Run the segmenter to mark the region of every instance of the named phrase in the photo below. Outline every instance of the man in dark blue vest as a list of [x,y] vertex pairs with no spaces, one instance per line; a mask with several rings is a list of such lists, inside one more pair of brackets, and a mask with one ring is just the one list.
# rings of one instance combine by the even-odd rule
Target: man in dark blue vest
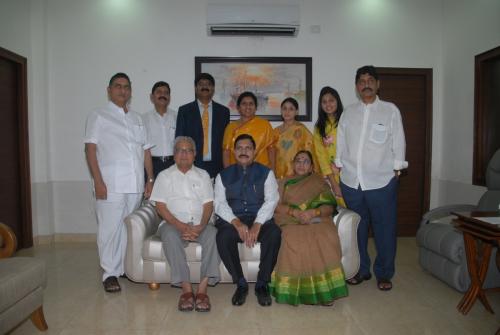
[[276,263],[281,240],[281,231],[273,219],[274,212],[279,200],[278,186],[273,172],[265,166],[254,161],[256,144],[254,140],[249,134],[242,134],[236,138],[234,145],[234,151],[237,163],[230,166],[220,172],[215,181],[215,211],[217,215],[216,226],[218,230],[216,239],[218,251],[223,262],[232,277],[233,282],[237,284],[237,288],[232,298],[232,304],[236,306],[244,304],[248,293],[248,284],[244,276],[238,252],[238,243],[243,243],[250,248],[260,241],[260,262],[255,291],[259,305],[268,306],[272,303],[267,284],[271,281],[271,274]]

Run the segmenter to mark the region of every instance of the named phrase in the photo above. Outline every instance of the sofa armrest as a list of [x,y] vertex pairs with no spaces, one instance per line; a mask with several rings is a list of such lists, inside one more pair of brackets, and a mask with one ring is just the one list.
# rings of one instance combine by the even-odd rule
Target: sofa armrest
[[340,208],[338,213],[334,218],[334,222],[337,228],[341,246],[342,256],[342,263],[346,280],[349,279],[356,275],[359,270],[360,262],[359,251],[357,241],[357,231],[360,220],[360,216],[352,210]]
[[7,258],[13,255],[17,248],[17,239],[14,233],[10,227],[0,222],[0,258]]
[[161,221],[154,208],[151,203],[144,203],[142,206],[133,212],[124,219],[127,231],[127,242],[125,260],[125,272],[130,279],[136,281],[142,281],[143,253],[143,248],[145,240],[149,238],[156,233]]
[[429,211],[423,215],[420,225],[420,227],[428,223],[451,215],[451,212],[456,211],[454,212],[467,211],[471,211],[475,210],[478,206],[467,204],[458,204],[456,205],[449,205],[438,207]]

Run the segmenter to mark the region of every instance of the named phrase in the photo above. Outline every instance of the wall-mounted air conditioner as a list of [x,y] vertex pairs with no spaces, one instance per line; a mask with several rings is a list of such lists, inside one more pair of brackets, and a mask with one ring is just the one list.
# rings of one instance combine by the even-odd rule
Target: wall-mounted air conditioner
[[207,26],[208,34],[214,36],[256,35],[263,36],[297,36],[299,29],[299,5],[287,5],[265,4],[254,5],[238,4],[208,4],[207,17]]

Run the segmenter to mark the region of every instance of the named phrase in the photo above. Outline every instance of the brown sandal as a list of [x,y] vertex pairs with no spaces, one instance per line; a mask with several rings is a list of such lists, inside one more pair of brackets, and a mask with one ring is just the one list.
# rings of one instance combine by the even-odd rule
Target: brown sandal
[[197,293],[196,296],[196,303],[195,310],[198,312],[206,312],[210,311],[211,307],[210,301],[208,295],[207,295],[203,293]]
[[194,294],[191,292],[186,292],[181,295],[179,299],[178,306],[179,311],[192,311],[194,308]]

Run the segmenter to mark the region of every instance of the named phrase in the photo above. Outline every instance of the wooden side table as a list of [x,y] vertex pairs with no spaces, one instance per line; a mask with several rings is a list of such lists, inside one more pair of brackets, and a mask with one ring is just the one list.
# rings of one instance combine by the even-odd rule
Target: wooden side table
[[458,217],[453,221],[454,225],[463,232],[465,249],[468,268],[471,280],[471,285],[459,303],[457,309],[464,315],[468,313],[477,299],[477,297],[489,312],[494,313],[485,295],[485,291],[496,291],[500,292],[500,288],[484,289],[482,287],[487,273],[492,250],[493,246],[498,246],[500,242],[500,226],[486,222],[487,218],[496,218],[500,217],[500,212],[451,212]]

